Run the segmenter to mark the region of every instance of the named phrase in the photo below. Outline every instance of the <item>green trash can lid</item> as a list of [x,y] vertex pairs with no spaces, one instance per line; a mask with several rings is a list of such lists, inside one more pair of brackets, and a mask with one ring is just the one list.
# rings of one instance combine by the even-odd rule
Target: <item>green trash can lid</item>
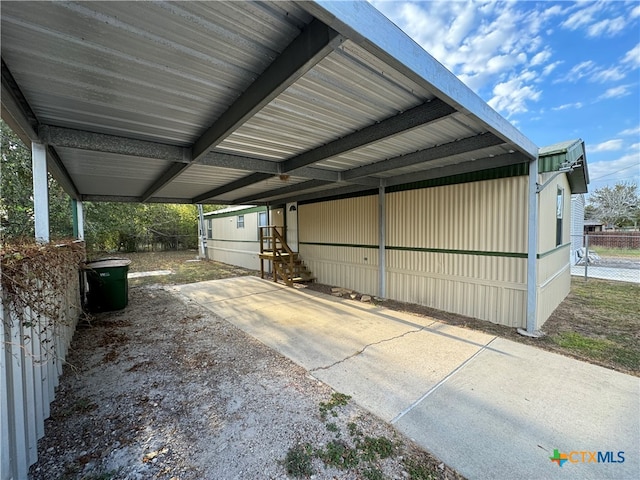
[[107,258],[93,261],[85,264],[85,268],[89,269],[106,268],[124,267],[131,264],[131,260],[124,258]]

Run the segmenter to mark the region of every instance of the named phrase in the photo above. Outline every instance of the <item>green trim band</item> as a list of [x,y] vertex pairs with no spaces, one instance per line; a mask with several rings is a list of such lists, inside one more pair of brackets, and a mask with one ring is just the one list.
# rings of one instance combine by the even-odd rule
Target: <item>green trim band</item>
[[[527,253],[487,251],[448,249],[417,247],[386,246],[384,250],[405,251],[410,251],[428,253],[438,253],[457,254],[483,256],[501,257],[508,258],[521,258],[525,259],[528,257]],[[326,246],[333,247],[361,248],[378,249],[377,245],[339,243],[315,242],[302,242],[301,240],[300,245]],[[537,259],[541,259],[558,251],[568,247],[572,244],[570,242],[543,253],[537,254]]]
[[536,258],[541,259],[558,251],[570,246],[572,242],[568,242],[568,243],[563,244],[554,248],[554,249],[547,251],[548,252],[538,254]]
[[305,242],[299,241],[299,245],[327,246],[334,247],[340,247],[359,248],[378,249],[378,245],[355,244],[341,243],[336,243],[314,242]]
[[[446,249],[432,248],[412,247],[390,246],[385,246],[385,250],[406,251],[410,251],[432,253],[463,254],[467,255],[490,256],[512,258],[527,258],[527,253],[501,252],[466,250]],[[299,242],[300,245],[328,246],[335,247],[361,248],[378,249],[378,245],[351,244],[335,243],[313,242]]]
[[446,249],[432,248],[412,247],[386,246],[385,249],[387,250],[408,251],[412,251],[434,253],[461,254],[467,255],[486,256],[514,258],[528,258],[526,253],[507,252],[485,251],[468,250]]

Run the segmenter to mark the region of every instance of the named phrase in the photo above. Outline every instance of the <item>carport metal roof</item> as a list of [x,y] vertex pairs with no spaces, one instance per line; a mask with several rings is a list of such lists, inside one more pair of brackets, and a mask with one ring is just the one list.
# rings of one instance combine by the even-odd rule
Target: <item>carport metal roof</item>
[[539,154],[536,146],[367,2],[83,2],[78,3],[1,1],[2,117],[26,141],[47,144],[49,169],[71,195],[78,200],[189,203],[260,204],[320,198],[532,161]]

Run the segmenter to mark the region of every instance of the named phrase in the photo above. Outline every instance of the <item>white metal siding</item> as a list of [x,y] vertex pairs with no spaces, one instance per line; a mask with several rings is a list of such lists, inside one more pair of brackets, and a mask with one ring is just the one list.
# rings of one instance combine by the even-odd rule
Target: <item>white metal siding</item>
[[350,288],[363,293],[376,294],[378,287],[378,239],[377,235],[378,223],[377,196],[368,196],[298,206],[298,213],[301,257],[313,273],[318,282]]
[[65,274],[66,294],[60,298],[60,311],[65,313],[65,317],[55,321],[55,327],[51,327],[52,320],[42,315],[36,315],[29,309],[17,310],[8,303],[7,299],[3,294],[0,306],[0,438],[2,447],[0,451],[0,480],[27,478],[28,467],[37,461],[37,441],[44,436],[44,420],[50,416],[50,404],[53,400],[64,360],[80,314],[79,281],[76,268],[69,268]]
[[[524,326],[526,314],[526,255],[527,178],[523,176],[391,193],[386,196],[386,272],[387,298],[426,305],[439,309],[483,319],[511,326]],[[320,282],[355,289],[365,293],[377,293],[378,277],[377,195],[300,206],[299,217],[302,256]]]
[[[251,212],[245,213],[241,210],[234,215],[222,216],[218,218],[211,216],[212,228],[212,237],[208,242],[208,253],[209,259],[258,271],[260,267],[258,254],[260,250],[258,232],[258,218],[259,212]],[[244,216],[244,228],[237,228],[238,216]]]

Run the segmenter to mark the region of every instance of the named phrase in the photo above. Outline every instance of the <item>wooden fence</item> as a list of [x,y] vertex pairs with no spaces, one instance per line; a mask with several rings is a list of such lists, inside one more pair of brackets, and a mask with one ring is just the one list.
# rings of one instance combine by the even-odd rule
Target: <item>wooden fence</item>
[[598,246],[607,248],[630,249],[640,249],[640,232],[632,232],[612,231],[610,232],[593,232],[588,234],[589,240],[589,244],[592,248]]
[[29,466],[37,462],[37,441],[44,436],[44,422],[50,413],[50,404],[53,400],[65,357],[81,312],[80,281],[77,263],[56,267],[56,278],[65,288],[47,292],[47,281],[32,279],[29,288],[43,288],[45,295],[55,295],[54,302],[59,316],[53,319],[35,311],[29,306],[16,304],[4,288],[1,293],[0,320],[0,480],[21,480],[27,478]]

